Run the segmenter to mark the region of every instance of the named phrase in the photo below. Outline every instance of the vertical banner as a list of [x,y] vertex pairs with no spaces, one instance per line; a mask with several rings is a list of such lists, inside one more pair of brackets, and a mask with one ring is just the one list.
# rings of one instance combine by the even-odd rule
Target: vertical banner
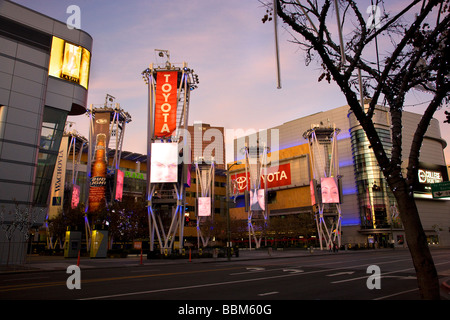
[[109,131],[110,118],[111,116],[110,112],[95,112],[94,133],[95,140],[90,142],[95,144],[95,154],[91,169],[91,175],[89,193],[89,212],[93,212],[99,209],[103,203],[105,205],[106,197],[106,187],[107,165],[107,149],[110,134]]
[[75,185],[75,183],[72,187],[71,205],[72,210],[73,209],[77,208],[78,204],[79,204],[80,198],[81,189],[79,185]]
[[123,193],[124,173],[124,172],[118,169],[116,170],[115,179],[114,195],[114,200],[118,201],[122,201]]
[[155,98],[155,137],[169,137],[176,129],[177,97],[177,85],[178,71],[161,71],[157,73],[157,78]]
[[67,158],[67,153],[69,137],[67,136],[63,136],[61,142],[56,162],[52,179],[51,190],[51,198],[49,208],[49,218],[56,217],[63,208],[64,196],[65,179]]
[[107,174],[106,153],[106,139],[105,134],[98,134],[96,139],[96,143],[95,160],[92,165],[90,185],[89,196],[89,212],[93,212],[99,209],[101,205],[105,203],[106,199],[106,178]]

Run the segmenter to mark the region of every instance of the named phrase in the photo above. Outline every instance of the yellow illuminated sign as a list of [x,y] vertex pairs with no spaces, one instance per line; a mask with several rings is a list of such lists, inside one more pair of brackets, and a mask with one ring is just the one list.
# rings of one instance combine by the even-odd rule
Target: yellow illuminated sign
[[57,37],[53,37],[49,67],[49,75],[55,77],[77,83],[87,89],[88,85],[90,62],[90,52],[86,49],[80,46],[75,45]]

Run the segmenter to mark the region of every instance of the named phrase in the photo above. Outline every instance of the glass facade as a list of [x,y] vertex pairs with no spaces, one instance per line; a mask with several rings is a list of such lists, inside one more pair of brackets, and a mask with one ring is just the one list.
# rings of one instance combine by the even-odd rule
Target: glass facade
[[46,206],[53,175],[55,165],[63,133],[68,112],[63,110],[57,109],[51,107],[45,106],[44,111],[41,133],[38,160],[36,174],[34,194],[33,201],[36,206]]
[[[363,129],[359,129],[351,132],[351,141],[356,181],[359,205],[361,225],[361,229],[378,229],[383,228],[398,227],[399,221],[395,200],[387,185],[374,154],[370,147],[370,143]],[[376,130],[380,138],[386,153],[389,158],[391,150],[392,144],[389,130],[378,128]]]

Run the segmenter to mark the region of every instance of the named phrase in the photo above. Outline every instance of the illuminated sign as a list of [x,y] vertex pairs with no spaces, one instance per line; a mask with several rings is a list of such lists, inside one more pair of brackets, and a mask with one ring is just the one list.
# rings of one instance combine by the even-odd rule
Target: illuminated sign
[[115,179],[116,179],[114,195],[114,199],[118,201],[122,201],[123,191],[124,176],[124,172],[120,170],[116,170],[116,175]]
[[71,208],[73,209],[77,208],[78,205],[80,200],[80,186],[74,184],[73,187],[72,191],[71,204]]
[[[264,188],[265,181],[267,181],[267,188],[273,188],[278,187],[287,186],[291,184],[291,176],[290,163],[286,163],[275,167],[271,167],[267,168],[267,175],[262,174],[261,179],[261,188]],[[241,193],[249,189],[248,183],[249,177],[249,173],[245,174],[246,173],[242,173],[231,176],[231,180],[234,180],[237,184],[239,192]]]
[[155,100],[155,137],[170,137],[176,128],[177,98],[177,85],[178,71],[162,71],[157,73],[157,78]]
[[151,183],[156,183],[177,182],[178,178],[178,168],[177,164],[178,160],[178,143],[152,143],[151,148],[151,171],[150,176]]
[[310,182],[310,191],[311,201],[311,205],[313,205],[313,207],[316,203],[316,197],[315,190],[316,188],[315,183],[312,179]]
[[448,180],[448,175],[446,166],[441,165],[437,165],[429,163],[419,162],[419,166],[416,180],[414,186],[414,191],[421,193],[426,193],[430,194],[432,190],[431,189],[431,184],[440,183]]
[[418,171],[418,179],[419,183],[424,183],[429,184],[443,182],[443,177],[441,173],[442,172],[428,170],[420,169]]
[[258,189],[256,190],[251,190],[250,193],[250,209],[253,211],[264,211],[265,209],[265,194],[264,189]]
[[322,203],[339,203],[339,190],[336,181],[334,177],[329,177],[325,178],[321,178],[321,189]]
[[198,200],[198,216],[211,216],[211,201],[210,197],[199,197]]
[[58,78],[70,81],[79,84],[87,89],[88,87],[88,83],[90,67],[90,52],[86,49],[80,46],[67,42],[64,40],[57,37],[53,37],[52,44],[49,66],[49,75]]

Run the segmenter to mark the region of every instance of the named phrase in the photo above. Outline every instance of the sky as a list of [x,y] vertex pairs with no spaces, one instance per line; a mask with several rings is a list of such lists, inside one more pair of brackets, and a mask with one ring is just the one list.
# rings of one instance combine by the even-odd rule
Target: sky
[[[17,3],[64,22],[72,15],[66,11],[71,4],[80,7],[81,29],[93,36],[93,44],[88,97],[88,105],[101,106],[105,101],[106,93],[114,96],[122,109],[131,115],[132,121],[126,126],[123,150],[146,154],[147,142],[147,89],[141,75],[142,71],[157,60],[155,49],[169,50],[172,63],[187,62],[199,77],[198,89],[192,91],[189,113],[189,124],[199,121],[228,129],[260,130],[280,125],[294,119],[346,105],[346,100],[336,84],[317,80],[321,73],[321,66],[314,62],[306,66],[304,52],[292,41],[292,35],[280,25],[279,38],[281,89],[277,88],[274,30],[272,22],[261,23],[266,10],[258,0],[130,0],[126,1],[110,0],[13,0]],[[406,97],[405,110],[420,113],[424,110],[422,103],[430,100],[431,96],[415,90]],[[67,118],[75,123],[75,129],[87,138],[89,121],[86,115]],[[436,112],[435,117],[439,120],[442,137],[450,144],[450,124],[444,123],[444,108]],[[406,0],[387,1],[386,9],[393,14],[402,9]],[[450,165],[450,146],[444,150],[446,161]],[[371,0],[361,0],[357,2],[364,8],[370,4]]]

